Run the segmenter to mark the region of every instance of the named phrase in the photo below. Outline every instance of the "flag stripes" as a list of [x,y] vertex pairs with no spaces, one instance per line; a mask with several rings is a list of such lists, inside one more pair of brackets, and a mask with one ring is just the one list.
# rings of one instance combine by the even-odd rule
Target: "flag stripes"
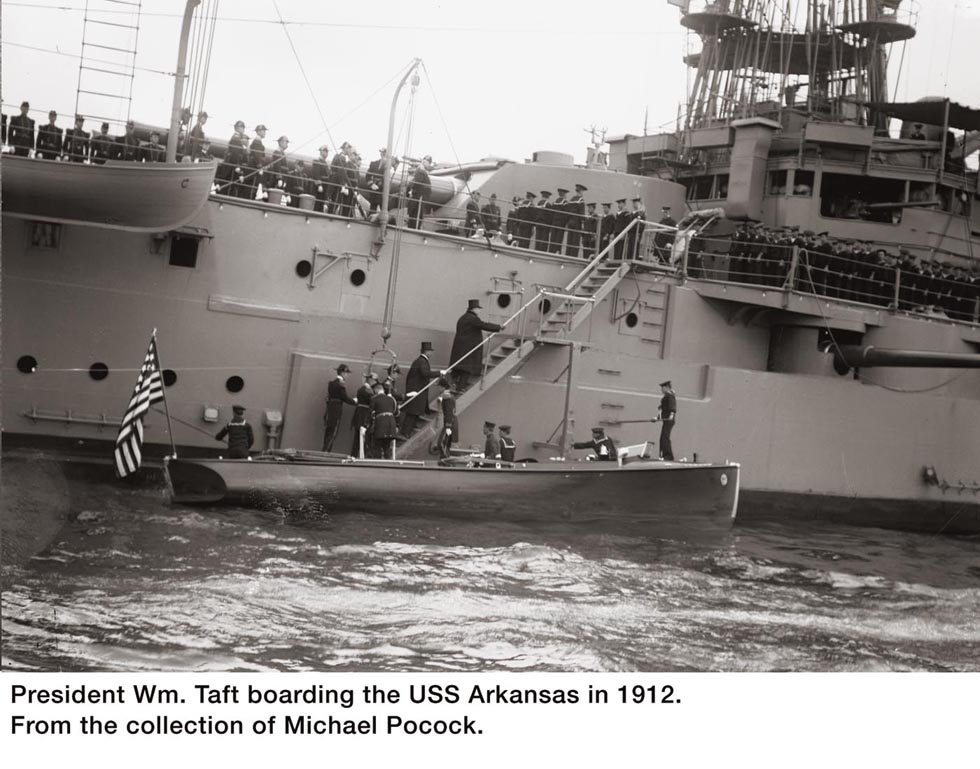
[[155,335],[150,340],[148,349],[126,412],[123,417],[119,433],[116,440],[114,452],[115,469],[118,477],[122,478],[136,471],[141,465],[143,437],[143,418],[152,404],[164,400],[162,377],[157,352]]

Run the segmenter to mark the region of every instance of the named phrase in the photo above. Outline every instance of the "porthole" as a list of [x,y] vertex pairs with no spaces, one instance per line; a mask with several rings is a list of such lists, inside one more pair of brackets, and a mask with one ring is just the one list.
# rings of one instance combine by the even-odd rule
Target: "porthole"
[[37,366],[37,359],[29,355],[24,355],[19,358],[17,362],[17,367],[20,372],[26,374],[34,373]]
[[510,306],[512,298],[510,294],[499,294],[497,297],[497,303],[499,308],[504,309]]
[[638,316],[635,312],[631,312],[626,315],[625,320],[627,327],[632,328],[636,327],[639,321]]
[[358,268],[353,270],[350,274],[350,282],[355,286],[361,286],[366,280],[366,274],[363,270]]
[[237,393],[243,389],[244,385],[244,380],[239,376],[235,375],[227,378],[225,385],[228,392]]
[[105,379],[109,373],[109,369],[107,365],[101,362],[96,362],[91,365],[89,369],[89,376],[95,381],[100,381]]
[[301,278],[307,278],[312,271],[312,264],[307,260],[302,260],[297,263],[295,269],[297,275]]
[[539,304],[539,308],[542,314],[547,315],[551,313],[552,305],[550,299],[544,298]]
[[175,371],[170,369],[165,369],[162,373],[163,382],[166,387],[172,386],[177,380],[177,375]]

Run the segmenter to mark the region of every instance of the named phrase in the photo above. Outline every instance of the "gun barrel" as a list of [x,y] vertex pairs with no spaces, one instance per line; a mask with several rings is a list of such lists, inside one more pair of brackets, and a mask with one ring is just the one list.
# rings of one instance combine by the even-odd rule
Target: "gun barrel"
[[980,368],[980,355],[961,353],[951,353],[928,351],[879,349],[872,346],[843,345],[835,348],[835,362],[847,368],[890,367],[942,368]]

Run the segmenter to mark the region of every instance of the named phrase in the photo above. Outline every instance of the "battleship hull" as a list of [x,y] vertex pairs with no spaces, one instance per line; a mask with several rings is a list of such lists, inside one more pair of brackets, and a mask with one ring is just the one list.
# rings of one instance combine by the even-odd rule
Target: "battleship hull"
[[[149,455],[171,443],[207,452],[219,447],[212,437],[236,401],[246,406],[260,448],[320,448],[325,387],[341,361],[360,371],[414,358],[421,339],[434,342],[433,366],[448,366],[456,320],[471,297],[481,298],[484,319],[502,322],[543,287],[561,290],[586,269],[586,260],[442,233],[394,228],[382,245],[376,224],[215,195],[179,233],[126,232],[63,222],[53,248],[33,244],[31,219],[5,217],[3,230],[4,384],[4,445],[60,447],[74,453],[93,445],[110,446],[153,327],[167,378],[173,435],[162,413],[151,412],[145,421]],[[477,385],[459,416],[462,445],[479,441],[483,420],[512,423],[520,455],[545,460],[561,452],[556,443],[568,401],[569,434],[581,440],[596,423],[623,445],[657,439],[653,428],[627,422],[656,415],[659,381],[672,378],[679,400],[674,455],[717,462],[739,460],[743,497],[740,518],[798,515],[948,533],[979,531],[980,374],[952,370],[878,371],[859,377],[838,375],[820,336],[829,329],[858,335],[866,344],[971,353],[979,341],[975,327],[760,287],[689,279],[651,264],[625,265],[602,274],[604,294],[587,306],[581,322],[527,347],[494,381]],[[684,187],[663,180],[564,167],[506,164],[470,181],[504,200],[535,183],[552,187],[577,179],[611,197],[626,183],[641,191],[646,210],[683,206]],[[546,326],[546,307],[522,319],[520,332],[533,341]],[[335,445],[346,448],[354,442],[345,417]],[[184,253],[188,232],[197,233],[192,261]],[[504,337],[490,344],[491,361]]]
[[175,504],[233,505],[266,509],[427,516],[481,521],[548,522],[590,522],[644,526],[649,534],[684,531],[701,535],[727,531],[734,520],[738,501],[738,466],[637,462],[618,467],[614,463],[582,462],[447,467],[417,462],[349,460],[292,461],[259,457],[255,460],[167,460],[166,469]]

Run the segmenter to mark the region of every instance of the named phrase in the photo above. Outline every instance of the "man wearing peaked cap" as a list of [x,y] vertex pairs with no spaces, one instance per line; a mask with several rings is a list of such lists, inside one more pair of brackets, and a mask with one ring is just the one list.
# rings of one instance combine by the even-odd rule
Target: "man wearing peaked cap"
[[249,172],[251,176],[248,180],[250,189],[249,197],[255,200],[258,184],[268,189],[269,183],[265,168],[265,148],[263,143],[267,130],[265,124],[258,124],[255,129],[256,136],[252,141],[249,147]]
[[[626,206],[627,198],[620,198],[616,200],[617,208],[614,221],[614,229],[612,235],[613,240],[624,231],[631,221],[632,217]],[[626,252],[626,243],[624,243],[624,239],[620,239],[614,246],[614,258],[618,260],[623,259]]]
[[552,193],[543,189],[540,193],[540,198],[536,204],[533,218],[534,228],[534,250],[548,252],[550,248],[551,236],[551,224],[552,214],[550,200]]
[[222,184],[219,188],[220,192],[240,198],[244,198],[248,196],[249,187],[245,180],[248,172],[248,155],[247,144],[248,140],[244,133],[245,129],[245,122],[239,119],[234,125],[234,133],[228,141],[224,157],[217,174]]
[[580,244],[587,225],[585,206],[586,205],[581,193],[588,189],[583,185],[575,183],[575,194],[566,205],[566,225],[568,232],[566,247],[564,252],[566,256],[578,257]]
[[326,408],[324,419],[325,430],[322,451],[331,452],[339,429],[344,404],[356,405],[355,401],[346,393],[345,376],[350,370],[346,363],[341,363],[337,368],[337,376],[329,382],[327,389]]
[[618,461],[618,450],[614,441],[610,438],[606,436],[604,428],[600,426],[592,427],[592,440],[585,442],[577,442],[573,443],[573,449],[591,449],[594,453],[593,459],[604,461]]
[[485,350],[483,345],[483,331],[498,332],[503,328],[498,324],[482,321],[475,311],[482,308],[478,299],[469,299],[467,311],[457,320],[455,335],[450,355],[454,385],[460,393],[469,387],[471,378],[480,376],[482,370]]
[[20,106],[20,114],[12,117],[9,124],[7,140],[13,148],[16,155],[25,157],[29,156],[30,151],[35,149],[35,121],[29,117],[30,102],[23,101]]
[[406,401],[402,409],[403,419],[401,433],[406,436],[410,436],[415,430],[421,417],[431,411],[428,406],[430,398],[434,394],[433,389],[429,387],[430,383],[439,377],[438,369],[433,373],[429,356],[433,350],[433,344],[428,341],[422,341],[419,355],[412,363],[405,378]]
[[244,418],[245,407],[239,405],[232,406],[233,418],[215,436],[217,440],[222,441],[227,435],[228,441],[229,457],[233,459],[246,459],[249,455],[249,450],[254,442],[254,434],[251,426]]
[[196,161],[201,157],[203,145],[207,140],[203,127],[206,123],[208,118],[207,112],[202,110],[198,114],[197,121],[189,133],[189,151],[192,161]]
[[597,204],[593,202],[586,203],[586,212],[582,221],[582,231],[581,235],[583,252],[583,256],[589,260],[596,254],[596,240],[600,222],[596,209]]
[[490,460],[501,460],[501,447],[499,438],[495,432],[496,424],[489,421],[485,421],[483,428],[485,438],[484,457]]
[[628,236],[627,254],[629,258],[636,259],[640,257],[640,249],[644,231],[646,216],[646,212],[642,205],[642,198],[638,196],[632,199],[633,209],[630,214],[631,218],[636,221],[631,230]]
[[675,422],[676,412],[676,397],[672,389],[672,385],[670,379],[659,383],[663,396],[659,407],[657,420],[662,422],[662,427],[659,446],[661,458],[666,461],[674,461],[670,436]]
[[[378,375],[368,370],[364,375],[364,381],[355,394],[355,406],[350,425],[353,432],[353,441],[350,455],[359,458],[372,455],[373,449],[369,431],[371,402],[374,395],[374,385],[378,383]],[[363,453],[361,432],[362,428],[364,432]]]
[[549,252],[554,253],[560,253],[565,239],[565,232],[568,218],[567,213],[568,202],[566,196],[569,190],[558,187],[556,199],[548,203],[546,208],[550,216],[550,223]]
[[283,135],[277,138],[277,148],[273,151],[271,160],[267,174],[268,186],[273,187],[282,188],[286,187],[286,179],[289,173],[289,167],[286,153],[288,149],[289,141],[287,136]]
[[80,114],[76,114],[74,128],[66,129],[63,148],[63,152],[74,162],[82,162],[88,158],[89,152],[89,133],[83,130],[84,122],[84,116]]
[[43,159],[54,160],[58,158],[62,152],[63,140],[63,133],[61,128],[56,125],[58,115],[56,111],[52,110],[49,113],[49,123],[41,126],[38,130],[37,141],[36,145],[37,155]]

